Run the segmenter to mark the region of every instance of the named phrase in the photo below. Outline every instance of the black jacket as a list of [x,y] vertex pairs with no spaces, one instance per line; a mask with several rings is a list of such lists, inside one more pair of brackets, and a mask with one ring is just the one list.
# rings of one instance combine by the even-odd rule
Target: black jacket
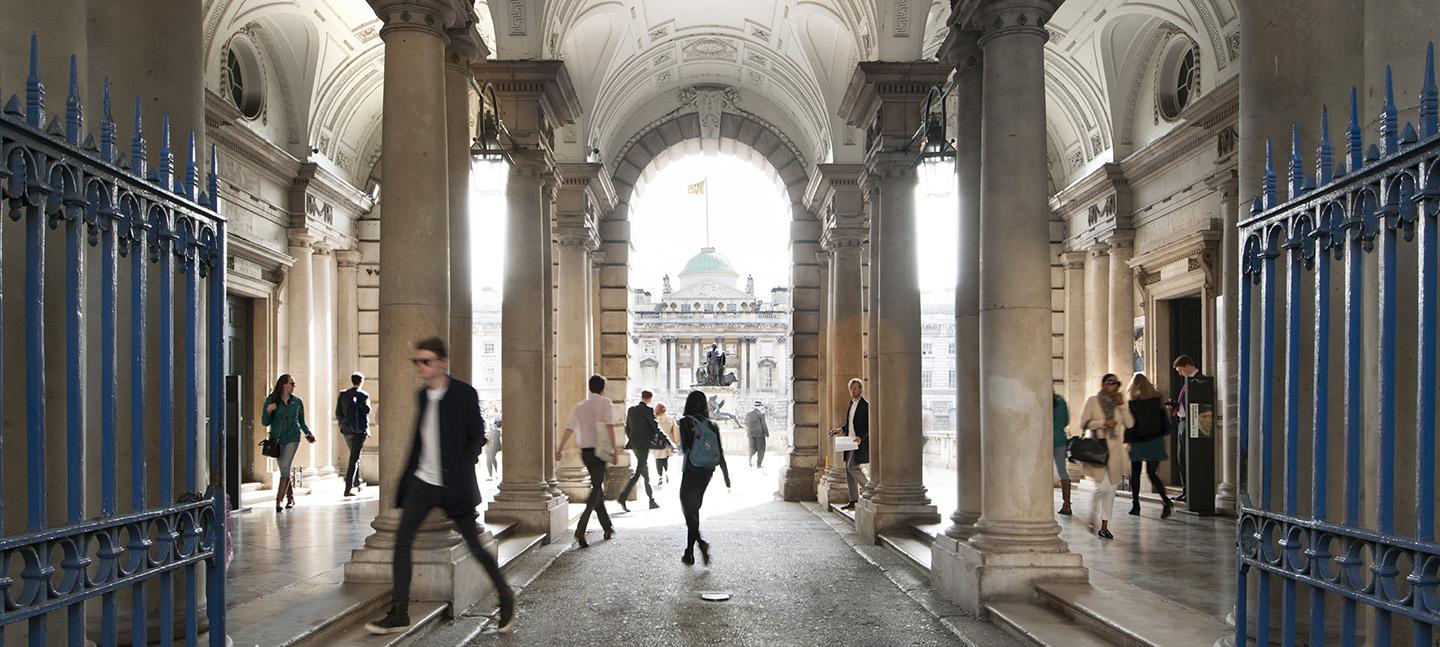
[[1169,429],[1169,415],[1162,403],[1159,396],[1144,399],[1129,401],[1128,405],[1135,422],[1134,426],[1125,430],[1124,435],[1124,443],[1139,443],[1166,436]]
[[[696,430],[694,418],[686,416],[681,418],[678,424],[681,445],[680,449],[685,455],[682,459],[682,471],[701,470],[709,470],[713,473],[714,467],[702,468],[691,464],[688,459],[688,455],[696,437]],[[723,450],[720,454],[719,464],[726,487],[731,487],[731,481]],[[718,425],[713,421],[707,418],[703,418],[703,424],[710,426],[711,430],[719,434]]]
[[653,408],[643,402],[639,402],[628,409],[625,430],[627,441],[625,449],[650,449],[652,440],[659,429]]
[[[869,457],[869,451],[868,436],[869,432],[868,417],[868,401],[861,396],[856,406],[854,435],[860,438],[860,443],[858,449],[854,450],[854,460],[859,464],[867,464]],[[848,414],[850,406],[847,402],[844,416],[845,424],[840,428],[847,434],[853,434],[849,428],[849,421]]]
[[[368,403],[369,393],[356,387],[341,391],[336,401],[335,416],[339,421],[340,431],[347,434],[368,435],[368,418],[371,408]],[[355,414],[355,425],[350,425],[352,410]]]
[[[445,510],[448,517],[474,516],[481,499],[474,469],[480,453],[486,443],[485,423],[480,410],[478,396],[474,388],[461,380],[451,378],[446,393],[438,404],[441,467],[444,484],[446,488]],[[414,437],[406,466],[400,481],[395,502],[396,507],[403,505],[406,491],[415,476],[421,449],[422,439],[420,428],[427,402],[426,389],[422,388],[417,394],[417,414],[414,430]]]

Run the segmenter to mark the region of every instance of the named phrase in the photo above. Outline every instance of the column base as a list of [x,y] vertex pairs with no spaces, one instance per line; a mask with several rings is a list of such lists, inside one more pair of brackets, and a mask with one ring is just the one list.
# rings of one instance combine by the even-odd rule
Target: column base
[[791,502],[800,501],[810,501],[815,500],[817,494],[815,484],[816,469],[812,467],[803,467],[792,465],[787,465],[781,476],[779,489],[782,500]]
[[876,494],[869,499],[863,499],[856,504],[855,526],[857,535],[867,543],[878,544],[880,534],[887,531],[905,529],[914,524],[938,523],[940,519],[937,508],[922,496],[902,500],[886,502],[882,495],[883,487],[876,489]]
[[1080,555],[1068,552],[1017,552],[999,553],[982,551],[966,542],[942,535],[932,543],[932,561],[931,576],[932,586],[967,612],[978,616],[985,604],[993,600],[1010,598],[1025,599],[1033,596],[1035,584],[1054,582],[1088,582],[1088,574]]
[[1237,504],[1236,491],[1233,484],[1220,483],[1215,498],[1215,506],[1216,512],[1219,512],[1234,515],[1238,509]]
[[[630,468],[625,465],[607,465],[604,487],[607,500],[617,500],[618,495],[628,482],[632,474]],[[643,491],[644,483],[643,478],[629,494],[626,501],[633,501],[638,500],[637,490]]]
[[837,472],[837,470],[827,469],[821,475],[816,498],[820,505],[826,507],[834,503],[845,504],[849,502],[848,488],[844,472]]
[[541,533],[545,535],[544,543],[548,544],[566,536],[569,520],[568,509],[569,499],[563,496],[555,497],[549,495],[542,489],[533,497],[512,497],[508,499],[498,498],[488,504],[485,515],[487,519],[513,522],[521,532]]
[[588,472],[584,467],[564,466],[557,468],[557,481],[559,490],[571,501],[581,502],[587,500],[590,492],[590,484]]
[[964,541],[975,535],[977,532],[975,525],[979,518],[979,513],[964,513],[957,511],[950,516],[951,525],[946,528],[945,535],[956,540]]
[[[412,551],[412,564],[411,601],[437,601],[450,603],[453,609],[465,609],[477,603],[483,594],[492,589],[492,584],[463,541],[454,532],[448,532],[456,543],[446,546],[420,548],[418,544]],[[393,585],[393,548],[367,547],[353,551],[351,561],[344,566],[345,582]],[[487,532],[481,535],[482,545],[490,552],[497,553],[496,540]]]

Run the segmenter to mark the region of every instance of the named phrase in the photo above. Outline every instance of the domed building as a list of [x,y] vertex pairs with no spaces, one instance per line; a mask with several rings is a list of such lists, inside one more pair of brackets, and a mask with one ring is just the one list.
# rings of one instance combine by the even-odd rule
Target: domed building
[[766,402],[771,427],[778,430],[787,426],[790,415],[790,309],[789,288],[776,287],[757,297],[752,277],[746,276],[744,288],[739,287],[740,275],[726,256],[713,247],[703,247],[677,273],[678,285],[672,288],[670,276],[665,275],[658,300],[649,289],[632,288],[631,374],[638,377],[629,383],[630,399],[635,400],[641,390],[651,390],[658,400],[677,408],[696,381],[696,373],[712,343],[726,352],[726,372],[736,374],[738,394],[734,402],[726,402],[721,411],[739,415],[749,410],[755,400]]

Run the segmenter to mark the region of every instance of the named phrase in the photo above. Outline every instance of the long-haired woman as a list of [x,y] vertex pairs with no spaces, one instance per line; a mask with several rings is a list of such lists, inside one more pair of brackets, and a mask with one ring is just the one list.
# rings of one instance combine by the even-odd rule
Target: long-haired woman
[[303,401],[293,393],[296,383],[289,374],[283,374],[277,381],[273,389],[264,402],[261,423],[269,428],[268,438],[280,445],[280,455],[278,459],[280,476],[276,499],[276,513],[294,507],[293,484],[290,476],[293,459],[298,449],[301,433],[312,444],[316,440],[305,421]]
[[1098,484],[1092,501],[1091,528],[1101,539],[1114,539],[1108,528],[1117,486],[1128,458],[1122,453],[1124,429],[1134,426],[1134,420],[1125,402],[1120,380],[1113,374],[1105,374],[1102,379],[1101,390],[1085,402],[1081,417],[1081,428],[1106,441],[1109,457],[1106,465],[1083,465],[1084,473]]
[[655,460],[656,474],[661,484],[669,483],[669,459],[675,446],[679,444],[678,425],[668,411],[665,403],[657,403],[654,410],[661,434],[669,441],[666,447],[654,450],[651,453]]
[[691,566],[694,562],[694,548],[698,543],[705,565],[710,563],[709,544],[701,538],[699,527],[699,513],[705,492],[713,476],[715,466],[697,466],[691,459],[699,454],[695,447],[697,442],[712,443],[718,455],[718,465],[721,469],[727,489],[732,485],[723,452],[719,451],[720,439],[718,426],[710,420],[708,402],[705,394],[699,390],[688,393],[683,412],[684,416],[679,424],[681,447],[684,454],[682,461],[682,477],[679,494],[682,511],[687,527],[687,546],[682,558],[683,563]]
[[1130,463],[1130,483],[1132,499],[1131,515],[1140,515],[1139,493],[1141,464],[1145,463],[1145,471],[1154,491],[1161,496],[1163,502],[1162,519],[1171,516],[1173,506],[1165,490],[1165,486],[1157,471],[1160,462],[1167,459],[1165,440],[1169,430],[1169,418],[1162,401],[1162,395],[1143,373],[1135,373],[1128,390],[1129,401],[1128,406],[1134,420],[1134,425],[1124,433],[1124,440]]

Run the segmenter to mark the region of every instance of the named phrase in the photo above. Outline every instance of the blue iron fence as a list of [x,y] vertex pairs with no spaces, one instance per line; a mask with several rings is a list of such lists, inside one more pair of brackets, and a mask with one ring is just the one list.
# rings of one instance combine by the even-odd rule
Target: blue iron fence
[[[1343,157],[1334,169],[1328,112],[1323,113],[1314,175],[1304,171],[1297,128],[1292,135],[1287,201],[1278,200],[1276,172],[1268,142],[1263,194],[1255,199],[1250,218],[1240,223],[1241,253],[1239,412],[1242,478],[1247,479],[1238,522],[1237,645],[1278,637],[1281,643],[1392,645],[1396,627],[1410,627],[1403,644],[1430,645],[1440,614],[1440,544],[1435,543],[1435,494],[1437,355],[1437,216],[1440,212],[1440,126],[1432,47],[1428,51],[1417,126],[1398,128],[1390,74],[1387,68],[1380,144],[1364,148],[1353,89]],[[1339,510],[1331,506],[1332,491],[1344,497]],[[1308,596],[1308,614],[1297,607]],[[1342,455],[1331,456],[1333,439]]]
[[[9,626],[22,622],[30,645],[50,644],[50,621],[63,621],[65,644],[84,645],[88,624],[98,644],[176,642],[177,624],[186,644],[195,645],[207,619],[210,645],[224,645],[223,343],[225,292],[225,224],[217,214],[216,154],[212,148],[203,188],[192,135],[183,176],[176,176],[167,117],[163,126],[157,167],[149,170],[138,97],[129,157],[119,151],[107,80],[98,137],[86,133],[73,56],[64,116],[46,121],[45,93],[38,65],[38,44],[33,36],[24,102],[12,95],[0,114],[0,215],[15,223],[15,234],[0,219],[0,238],[23,233],[23,254],[7,253],[0,274],[23,275],[24,343],[8,341],[0,350],[5,378],[0,405],[23,401],[23,411],[0,411],[6,421],[25,421],[1,453],[23,439],[25,478],[0,478],[0,645]],[[48,318],[46,302],[53,294],[63,294],[62,322]],[[47,474],[47,452],[64,452],[64,474]],[[63,354],[56,357],[45,335],[64,335]],[[122,477],[129,488],[128,511],[118,499]],[[24,497],[24,517],[4,510]],[[122,455],[121,434],[129,435],[128,462]],[[52,411],[57,392],[63,394],[63,409]],[[62,247],[64,258],[48,259],[47,252]],[[199,591],[199,568],[204,568],[205,592]],[[64,505],[63,524],[51,508]],[[155,623],[157,636],[148,635],[147,622]],[[203,600],[207,618],[197,617]]]

